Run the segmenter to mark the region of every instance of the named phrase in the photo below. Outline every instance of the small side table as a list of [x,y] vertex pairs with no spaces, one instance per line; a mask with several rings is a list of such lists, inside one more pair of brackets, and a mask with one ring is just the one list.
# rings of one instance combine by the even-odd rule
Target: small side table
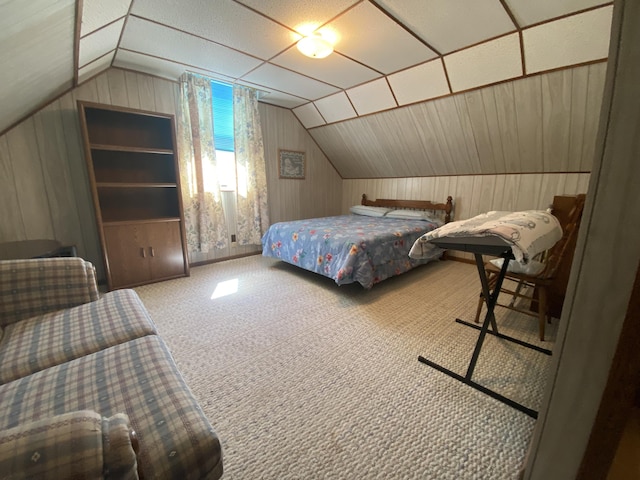
[[43,239],[36,240],[28,240],[0,243],[0,260],[26,259],[35,258],[64,257],[68,257],[77,256],[76,245],[64,246],[57,240]]

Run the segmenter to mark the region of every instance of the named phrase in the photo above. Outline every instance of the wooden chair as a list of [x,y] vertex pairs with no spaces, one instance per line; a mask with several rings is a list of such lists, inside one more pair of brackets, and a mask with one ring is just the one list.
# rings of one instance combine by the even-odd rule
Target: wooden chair
[[[550,289],[554,285],[559,268],[568,257],[572,257],[572,253],[584,206],[585,195],[578,195],[572,208],[566,217],[566,223],[561,225],[563,229],[563,237],[541,257],[545,267],[538,275],[528,275],[520,273],[507,272],[504,280],[511,280],[517,283],[516,290],[511,290],[503,285],[500,292],[511,295],[511,301],[507,304],[498,303],[495,305],[539,318],[539,334],[540,340],[544,340],[545,330],[545,320],[550,321],[549,306],[548,301]],[[488,261],[485,265],[490,288],[494,288],[500,269]],[[484,300],[480,293],[475,322],[478,324]],[[530,303],[528,308],[520,305]],[[517,301],[522,299],[528,300],[529,302]]]

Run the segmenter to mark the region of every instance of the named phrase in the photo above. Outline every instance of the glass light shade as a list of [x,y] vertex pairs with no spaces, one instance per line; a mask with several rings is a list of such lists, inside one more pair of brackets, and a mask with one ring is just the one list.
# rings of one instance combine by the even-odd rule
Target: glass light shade
[[306,56],[317,59],[324,58],[331,54],[333,51],[333,47],[329,42],[325,40],[318,34],[314,34],[303,38],[298,41],[297,47],[300,52]]

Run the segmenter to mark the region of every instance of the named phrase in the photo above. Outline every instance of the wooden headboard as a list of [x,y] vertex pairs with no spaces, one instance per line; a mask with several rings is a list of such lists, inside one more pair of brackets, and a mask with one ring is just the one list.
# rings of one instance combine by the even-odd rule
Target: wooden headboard
[[361,205],[392,208],[413,209],[422,210],[445,211],[445,224],[451,221],[451,213],[453,208],[452,201],[452,197],[448,195],[446,203],[434,203],[430,201],[416,200],[379,199],[375,200],[368,200],[366,194],[362,194]]

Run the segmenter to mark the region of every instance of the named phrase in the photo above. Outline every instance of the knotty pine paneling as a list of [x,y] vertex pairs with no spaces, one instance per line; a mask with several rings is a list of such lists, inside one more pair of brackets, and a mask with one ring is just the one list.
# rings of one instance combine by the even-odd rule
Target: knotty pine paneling
[[310,133],[331,160],[344,179],[357,178],[519,173],[588,172],[591,168],[606,67],[606,63],[602,62],[528,77],[405,107],[310,129]]
[[[493,210],[515,211],[533,209],[546,209],[552,203],[554,195],[586,193],[590,174],[586,173],[571,174],[559,173],[479,175],[402,178],[343,180],[342,213],[348,213],[350,206],[360,203],[363,192],[371,199],[382,198],[393,198],[417,200],[428,200],[445,203],[448,195],[452,195],[454,203],[453,220],[462,220]],[[471,258],[471,256],[456,252],[451,252],[455,256]]]

